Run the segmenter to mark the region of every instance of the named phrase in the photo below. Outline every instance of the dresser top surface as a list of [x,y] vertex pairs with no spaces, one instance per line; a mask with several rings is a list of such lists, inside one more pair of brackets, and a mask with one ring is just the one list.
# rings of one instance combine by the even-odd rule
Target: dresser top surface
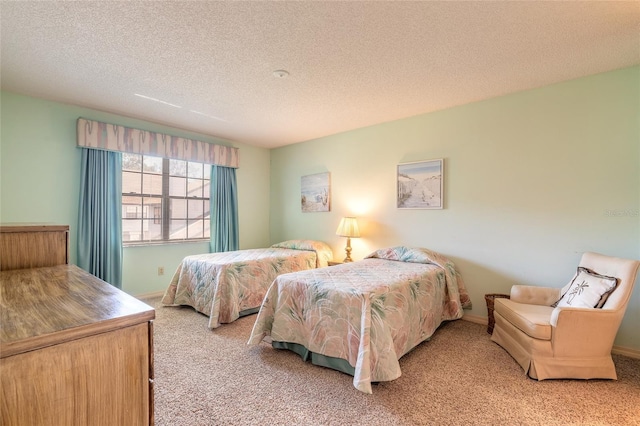
[[49,223],[0,223],[0,232],[4,233],[9,232],[52,232],[69,231],[69,226]]
[[103,281],[74,265],[57,265],[59,266],[4,271],[0,272],[0,356],[5,356],[57,343],[57,339],[67,340],[139,323],[149,321],[155,318],[155,310],[150,306]]

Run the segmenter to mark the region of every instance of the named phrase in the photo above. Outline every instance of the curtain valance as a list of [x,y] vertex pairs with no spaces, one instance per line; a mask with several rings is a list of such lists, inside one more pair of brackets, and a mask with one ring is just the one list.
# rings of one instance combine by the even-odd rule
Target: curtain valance
[[77,118],[77,143],[80,147],[140,154],[204,163],[233,168],[239,168],[238,148],[220,145],[153,132],[85,119]]

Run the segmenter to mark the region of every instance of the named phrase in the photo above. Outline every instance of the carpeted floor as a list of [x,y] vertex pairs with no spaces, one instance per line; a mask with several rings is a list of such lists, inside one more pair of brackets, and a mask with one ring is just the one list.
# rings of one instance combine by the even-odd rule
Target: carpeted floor
[[155,353],[155,418],[157,426],[198,425],[609,425],[640,425],[640,360],[614,355],[619,380],[551,380],[539,382],[527,378],[521,369],[503,349],[491,341],[484,326],[460,320],[444,324],[438,329],[431,340],[420,345],[400,360],[403,375],[397,380],[374,385],[372,395],[360,393],[352,385],[351,376],[304,362],[292,352],[275,350],[265,342],[255,348],[245,345],[256,317],[248,316],[214,330],[207,329],[208,318],[189,308],[161,307],[158,297],[144,300],[157,309],[154,327]]

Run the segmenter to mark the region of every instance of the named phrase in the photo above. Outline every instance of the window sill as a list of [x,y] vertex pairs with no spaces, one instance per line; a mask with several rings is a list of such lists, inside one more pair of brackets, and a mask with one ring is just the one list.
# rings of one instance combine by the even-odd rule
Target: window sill
[[123,243],[123,248],[149,247],[152,246],[176,245],[185,244],[197,244],[208,243],[211,241],[208,239],[201,239],[199,240],[183,240],[165,241],[143,242],[131,242]]

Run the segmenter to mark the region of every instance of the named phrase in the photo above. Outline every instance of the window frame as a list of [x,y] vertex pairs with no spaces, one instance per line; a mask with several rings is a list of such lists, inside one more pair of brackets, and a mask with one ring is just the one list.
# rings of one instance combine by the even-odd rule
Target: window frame
[[[122,247],[161,245],[168,244],[210,242],[211,189],[211,164],[159,157],[149,155],[130,153],[122,154],[140,158],[140,170],[125,169],[124,164],[121,171],[123,182],[123,187],[121,195],[122,227]],[[198,237],[170,238],[171,230],[171,224],[172,220],[184,220],[186,231],[188,236],[190,222],[197,220],[203,221],[201,232],[205,237]],[[124,192],[125,173],[140,173],[139,192]],[[141,239],[134,240],[125,240],[125,222],[140,221],[140,226],[139,230]],[[161,176],[161,193],[145,192],[145,175],[154,176]],[[171,177],[185,178],[185,196],[171,195]],[[171,218],[171,200],[184,200],[185,218]],[[142,239],[145,234],[144,223],[146,222],[160,226],[160,239]],[[145,171],[144,162],[145,157],[150,157],[162,160],[162,172]],[[197,218],[189,216],[189,209],[190,201],[202,201],[202,215]],[[184,176],[171,174],[170,165],[171,161],[185,162]],[[190,196],[189,182],[195,180],[201,180],[202,196]],[[139,206],[141,210],[140,214],[135,217],[128,217],[124,214],[126,205],[133,206]],[[200,177],[189,176],[189,164],[199,164],[203,168]],[[149,213],[145,214],[145,200],[154,198],[160,198],[160,206],[147,204]],[[124,204],[125,197],[138,197],[142,200],[140,204]],[[160,209],[161,217],[159,218],[154,214]],[[210,191],[205,191],[208,185]]]

